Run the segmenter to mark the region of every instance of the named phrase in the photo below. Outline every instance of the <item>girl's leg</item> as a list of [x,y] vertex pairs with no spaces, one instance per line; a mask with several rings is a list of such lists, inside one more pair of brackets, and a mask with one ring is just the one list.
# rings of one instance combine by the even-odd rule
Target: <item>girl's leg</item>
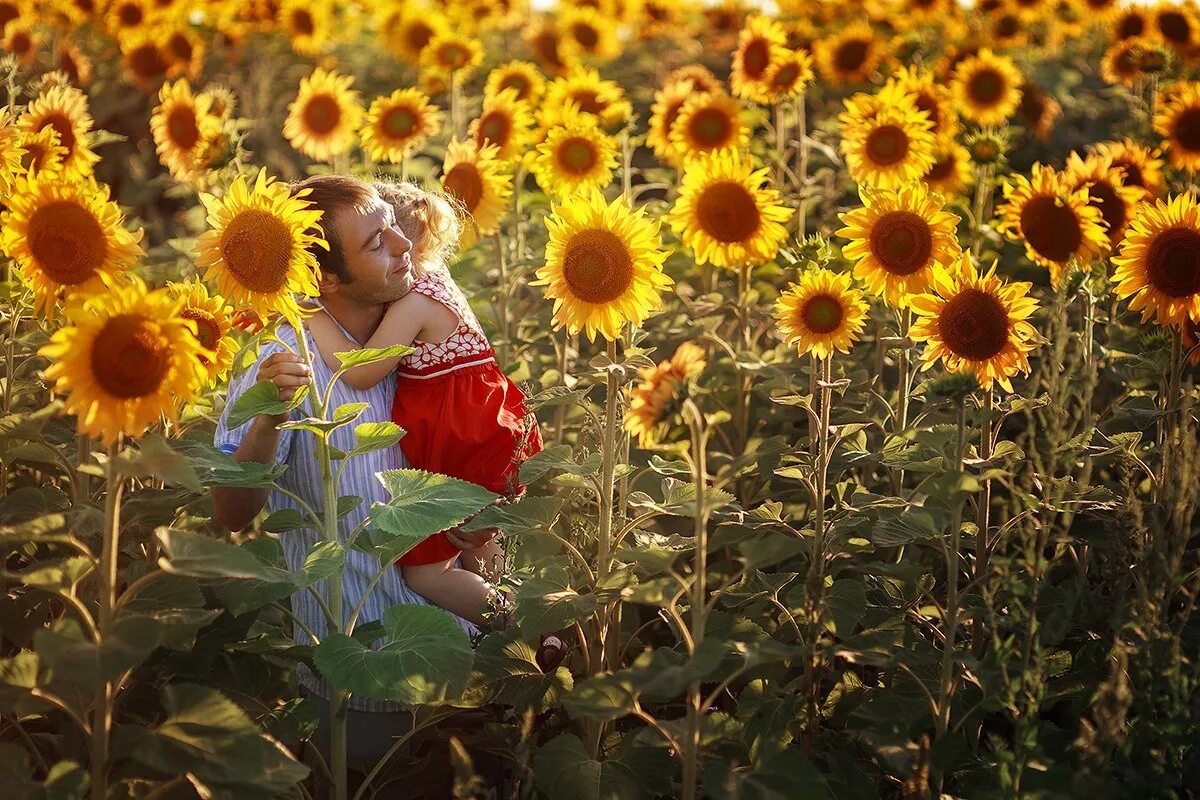
[[485,624],[484,612],[488,610],[488,596],[494,589],[484,578],[473,572],[455,567],[456,557],[446,561],[425,565],[401,565],[402,575],[407,585],[432,603],[480,626]]

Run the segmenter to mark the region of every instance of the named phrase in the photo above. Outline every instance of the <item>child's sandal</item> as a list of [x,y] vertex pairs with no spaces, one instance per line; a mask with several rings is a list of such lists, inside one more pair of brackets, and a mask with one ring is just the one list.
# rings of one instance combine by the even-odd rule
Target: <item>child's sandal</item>
[[542,672],[548,674],[557,669],[563,662],[568,652],[568,647],[562,636],[556,633],[541,634],[538,647],[535,653],[535,662]]

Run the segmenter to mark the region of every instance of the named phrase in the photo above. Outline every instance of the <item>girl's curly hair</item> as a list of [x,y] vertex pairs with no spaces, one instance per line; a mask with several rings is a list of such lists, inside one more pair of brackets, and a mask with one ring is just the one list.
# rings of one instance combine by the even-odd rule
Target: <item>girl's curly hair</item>
[[373,186],[383,200],[393,207],[397,223],[413,243],[412,259],[415,278],[436,270],[446,270],[458,249],[463,226],[463,213],[460,204],[452,197],[439,192],[427,190],[411,182],[383,178],[376,181]]

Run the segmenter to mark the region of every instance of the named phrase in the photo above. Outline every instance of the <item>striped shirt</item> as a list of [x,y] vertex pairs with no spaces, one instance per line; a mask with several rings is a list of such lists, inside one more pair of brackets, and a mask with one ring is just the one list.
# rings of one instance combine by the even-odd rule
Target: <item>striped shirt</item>
[[[318,515],[323,514],[323,487],[314,434],[286,429],[282,431],[275,463],[288,466],[268,496],[269,510],[300,509],[300,505],[279,488],[305,499]],[[373,503],[388,503],[390,496],[376,476],[380,471],[408,467],[399,445],[352,457],[342,474],[337,495],[359,495],[363,502],[339,520],[339,538],[342,542],[366,518]],[[275,335],[287,345],[266,341],[260,348],[257,361],[230,381],[227,403],[213,435],[217,448],[231,455],[238,448],[252,421],[230,430],[227,419],[237,397],[254,385],[260,363],[275,352],[296,351],[296,332],[290,325],[280,325]],[[364,402],[369,405],[355,423],[389,421],[397,380],[393,374],[363,392],[340,380],[333,388],[330,408],[353,402]],[[405,585],[398,567],[388,565],[376,587],[369,593],[358,620],[358,626],[380,619],[387,608],[398,603],[429,604],[424,598]],[[347,621],[381,566],[375,557],[353,550],[346,551],[343,578],[343,614]],[[321,540],[315,528],[306,528],[285,532],[279,538],[290,570],[300,570],[310,549]],[[329,631],[319,603],[307,589],[291,595],[292,613],[320,639]],[[333,372],[321,357],[309,333],[305,330],[314,370],[313,389],[323,393],[331,381]],[[405,708],[398,703],[351,697],[349,708],[362,711],[393,711]],[[308,689],[327,699],[331,695],[325,682],[301,664],[299,681]],[[354,423],[333,431],[330,445],[346,452],[354,446]],[[298,624],[293,635],[297,644],[313,644],[307,633]],[[307,417],[307,402],[292,412],[292,420]],[[455,617],[468,634],[477,631],[471,623]],[[327,581],[314,584],[318,593],[327,597]],[[373,644],[376,649],[386,642],[382,638]]]

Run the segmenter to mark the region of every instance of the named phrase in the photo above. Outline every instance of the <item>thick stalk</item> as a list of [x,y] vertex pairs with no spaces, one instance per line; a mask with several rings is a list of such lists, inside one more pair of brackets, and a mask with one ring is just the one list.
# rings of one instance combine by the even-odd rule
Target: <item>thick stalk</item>
[[[911,372],[909,362],[909,348],[908,337],[911,324],[911,309],[905,308],[900,313],[899,333],[902,340],[897,358],[899,377],[899,390],[897,406],[896,435],[901,437],[907,426],[909,405],[909,395],[911,391]],[[898,473],[897,493],[901,498],[905,497],[904,483],[905,473],[902,467]]]
[[796,132],[798,143],[795,168],[796,178],[796,189],[798,197],[797,206],[797,237],[802,240],[806,235],[806,221],[807,199],[805,195],[805,189],[807,181],[809,150],[806,128],[806,99],[803,95],[796,99]]
[[[616,428],[619,390],[617,372],[609,368],[606,373],[606,405],[602,444],[602,465],[600,491],[598,496],[599,514],[596,577],[597,583],[603,583],[609,575],[611,566],[612,533],[615,475]],[[597,630],[596,645],[591,652],[590,674],[595,675],[601,673],[609,662],[608,643],[609,607],[603,606],[597,610]],[[604,724],[594,724],[589,731],[589,742],[593,758],[598,758]],[[615,363],[617,356],[616,340],[610,340],[607,344],[608,361]]]
[[1181,332],[1177,326],[1169,326],[1171,341],[1171,348],[1165,394],[1162,405],[1161,447],[1162,459],[1159,487],[1160,492],[1168,491],[1170,475],[1171,452],[1177,428],[1177,410],[1180,400],[1180,380],[1182,355]]
[[814,499],[814,527],[813,550],[809,565],[808,588],[810,610],[809,639],[812,649],[806,664],[807,715],[806,736],[806,749],[811,749],[816,739],[819,710],[819,674],[821,657],[819,643],[823,631],[826,533],[825,510],[830,449],[829,432],[832,388],[831,383],[831,357],[820,360],[821,365],[819,424],[816,439],[816,495]]
[[[943,544],[943,552],[947,574],[947,601],[945,609],[943,653],[937,717],[935,723],[937,738],[943,736],[950,727],[951,705],[955,682],[954,660],[959,608],[959,551],[962,520],[962,501],[957,501],[952,514],[949,548]],[[958,470],[962,471],[966,421],[966,400],[958,400],[958,411],[955,462]]]
[[498,295],[497,314],[500,341],[497,350],[498,362],[504,370],[508,365],[508,350],[510,339],[508,312],[508,298],[509,288],[508,283],[507,262],[504,251],[504,243],[499,229],[494,235],[494,240],[499,271],[497,294]]
[[992,183],[993,167],[987,166],[980,169],[976,177],[976,188],[973,207],[974,221],[976,228],[974,241],[972,245],[972,254],[978,258],[983,244],[983,228],[990,215],[989,202],[992,192]]
[[[112,627],[117,600],[118,566],[120,547],[120,505],[124,479],[117,461],[120,444],[120,435],[109,447],[106,467],[107,489],[105,500],[105,517],[99,575],[99,612],[97,618],[98,646],[105,645]],[[112,718],[113,684],[101,679],[97,681],[92,731],[91,795],[94,800],[105,800],[107,793],[107,768]]]
[[[739,356],[746,359],[752,348],[752,340],[750,298],[750,265],[742,264],[738,271],[738,313],[736,318],[740,331],[741,346]],[[738,377],[737,412],[737,442],[739,453],[744,453],[749,441],[750,415],[750,395],[752,384],[752,373],[735,364]]]
[[[705,636],[707,610],[707,568],[706,449],[703,415],[690,399],[684,402],[691,435],[693,481],[695,489],[694,548],[690,614],[693,655]],[[687,702],[687,727],[685,740],[682,744],[682,800],[696,800],[701,743],[701,723],[705,709],[699,680],[693,679],[689,684]]]
[[[989,564],[989,539],[991,483],[989,479],[983,481],[977,507],[976,520],[977,529],[976,538],[976,554],[974,582],[981,593],[985,591]],[[985,461],[991,458],[992,452],[994,398],[994,390],[990,388],[985,391],[979,450],[979,457]],[[987,642],[984,614],[974,620],[972,635],[973,641],[973,652],[978,659],[983,657]]]
[[[561,336],[562,340],[558,349],[558,366],[560,381],[565,387],[567,371],[569,364],[569,357],[568,353],[571,343],[571,337],[565,332]],[[554,431],[556,444],[562,444],[564,440],[564,427],[566,419],[566,404],[560,403],[555,407],[554,416]]]
[[79,469],[90,461],[91,451],[91,437],[87,434],[81,432],[77,434],[77,453],[76,472],[71,476],[75,507],[79,508],[86,506],[90,498],[90,476]]

